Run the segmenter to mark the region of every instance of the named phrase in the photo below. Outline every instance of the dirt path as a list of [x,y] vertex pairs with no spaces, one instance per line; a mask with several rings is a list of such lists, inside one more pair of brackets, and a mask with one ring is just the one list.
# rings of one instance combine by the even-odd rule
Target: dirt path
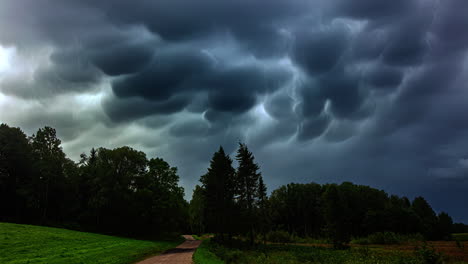
[[142,261],[135,264],[192,264],[192,256],[195,251],[202,242],[194,239],[191,235],[183,235],[186,240],[185,242],[175,248],[165,252],[161,255],[155,256]]

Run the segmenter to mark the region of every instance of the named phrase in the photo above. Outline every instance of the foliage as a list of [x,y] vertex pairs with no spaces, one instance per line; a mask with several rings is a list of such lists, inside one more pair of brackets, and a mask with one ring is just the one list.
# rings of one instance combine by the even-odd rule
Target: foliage
[[468,225],[461,223],[454,223],[452,226],[451,234],[452,233],[468,233]]
[[405,235],[392,232],[377,232],[365,237],[352,240],[351,243],[359,244],[363,245],[378,244],[384,245],[399,244],[410,242],[422,241],[425,239],[419,234],[409,234]]
[[205,206],[206,200],[205,202],[204,190],[200,185],[196,185],[193,192],[191,200],[189,206],[189,218],[190,228],[193,233],[201,234],[205,232],[205,217],[204,219]]
[[288,243],[293,241],[293,239],[291,235],[286,231],[281,230],[277,230],[275,231],[271,231],[268,233],[267,234],[267,239],[269,242],[278,243]]
[[353,264],[361,263],[366,264],[373,264],[377,263],[388,264],[423,264],[419,257],[410,254],[406,254],[398,252],[394,252],[383,254],[372,249],[362,250],[336,250],[328,248],[290,245],[259,245],[253,249],[244,244],[238,244],[233,247],[229,247],[213,243],[207,248],[218,257],[227,263],[252,264],[256,263],[265,264],[278,264],[282,263],[291,264],[314,263],[327,264],[334,264],[338,263]]
[[452,235],[455,240],[462,241],[468,241],[468,233],[454,233],[456,234],[452,234]]
[[24,225],[5,223],[0,223],[0,263],[4,264],[15,263],[81,264],[86,263],[121,264],[132,263],[149,255],[160,253],[177,245],[179,241],[166,242],[162,241],[146,241],[129,239],[96,234],[73,231],[69,230],[37,226]]
[[48,127],[41,128],[29,138],[19,129],[2,124],[0,128],[0,208],[1,212],[0,221],[4,221],[65,227],[104,233],[140,237],[155,237],[183,231],[186,225],[188,203],[184,199],[184,190],[178,185],[179,177],[176,169],[160,158],[147,159],[144,153],[128,147],[122,147],[110,150],[105,148],[91,149],[89,155],[83,154],[78,164],[67,158],[62,149],[60,140],[55,129]]
[[[359,238],[354,241],[363,244],[397,244],[407,240],[450,239],[450,233],[454,227],[451,217],[443,212],[437,215],[427,201],[422,197],[416,197],[412,202],[407,198],[388,194],[382,190],[346,182],[339,184],[321,184],[313,183],[301,184],[293,183],[282,186],[272,192],[270,197],[267,196],[266,186],[254,157],[246,145],[241,143],[237,151],[236,159],[238,163],[238,169],[233,173],[232,162],[222,148],[214,154],[207,174],[201,177],[202,186],[196,188],[190,207],[191,224],[193,232],[211,231],[217,233],[216,239],[224,240],[223,234],[234,235],[249,239],[252,247],[255,242],[264,241],[314,241],[326,239],[334,244],[334,248],[346,248],[352,237]],[[457,228],[465,227],[458,223]]]
[[210,250],[210,245],[211,245],[209,240],[206,240],[200,245],[196,251],[193,256],[193,260],[195,264],[222,264],[225,262],[220,259],[213,253]]
[[206,221],[207,231],[219,234],[233,233],[234,215],[234,205],[235,183],[234,178],[235,172],[232,166],[232,160],[225,154],[224,150],[221,146],[218,151],[213,156],[207,173],[202,176],[200,180],[203,186],[203,191],[199,190],[199,192],[203,192],[204,196],[203,201],[205,205],[201,205],[204,209],[204,221]]
[[421,245],[423,246],[417,247],[416,252],[417,257],[421,260],[423,264],[441,264],[445,263],[444,260],[444,255],[441,253],[436,251],[433,246],[429,246],[426,244]]
[[261,226],[261,229],[265,229],[262,221],[265,217],[265,211],[266,187],[263,182],[262,176],[259,171],[259,167],[252,153],[245,144],[239,143],[239,147],[237,152],[236,159],[239,164],[235,175],[236,197],[236,202],[238,210],[238,225],[241,232],[249,234],[251,246],[254,242],[255,234],[255,229]]

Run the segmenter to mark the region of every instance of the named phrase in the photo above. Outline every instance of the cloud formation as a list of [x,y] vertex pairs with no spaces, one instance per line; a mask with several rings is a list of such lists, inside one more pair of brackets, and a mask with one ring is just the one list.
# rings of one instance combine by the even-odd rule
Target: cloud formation
[[178,167],[188,194],[205,169],[211,155],[221,143],[229,151],[234,151],[238,141],[245,141],[256,155],[270,188],[293,181],[306,182],[310,181],[327,182],[352,181],[377,187],[402,195],[425,195],[437,210],[446,210],[458,220],[468,221],[468,215],[462,211],[468,185],[465,175],[468,140],[468,90],[466,86],[468,79],[468,4],[463,0],[431,1],[415,0],[344,0],[322,1],[285,0],[197,1],[60,1],[6,0],[0,11],[0,64],[5,65],[0,72],[0,121],[21,127],[29,133],[44,125],[55,126],[64,142],[65,150],[74,158],[91,147],[129,145],[165,158]]

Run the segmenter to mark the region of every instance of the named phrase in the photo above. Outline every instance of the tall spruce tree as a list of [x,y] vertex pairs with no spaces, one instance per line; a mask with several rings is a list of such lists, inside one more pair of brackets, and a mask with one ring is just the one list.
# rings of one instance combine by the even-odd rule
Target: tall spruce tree
[[260,233],[262,234],[263,242],[266,243],[266,233],[268,230],[270,226],[269,206],[268,201],[267,192],[267,188],[265,184],[264,183],[262,176],[259,177],[258,200],[258,225]]
[[254,244],[255,230],[255,225],[257,221],[256,215],[259,196],[259,186],[261,175],[259,171],[259,166],[255,163],[253,154],[250,152],[245,144],[239,142],[239,148],[237,152],[236,159],[239,163],[236,175],[236,198],[240,211],[240,219],[242,224],[241,229],[248,232],[249,234],[251,244]]
[[235,171],[232,165],[232,161],[229,156],[225,154],[224,150],[221,146],[218,151],[213,156],[207,173],[200,178],[201,182],[205,191],[205,200],[206,204],[204,206],[205,217],[205,222],[207,226],[207,231],[212,232],[218,235],[223,239],[226,234],[231,235],[233,231],[234,221],[233,217],[234,207],[234,181]]

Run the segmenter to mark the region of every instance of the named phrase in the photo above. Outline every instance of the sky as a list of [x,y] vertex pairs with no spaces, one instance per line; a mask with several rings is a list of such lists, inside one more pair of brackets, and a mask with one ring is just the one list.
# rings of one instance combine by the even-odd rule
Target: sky
[[200,176],[205,173],[211,156],[221,145],[234,156],[238,142],[245,142],[254,154],[270,191],[289,182],[339,183],[345,181],[374,186],[390,193],[411,197],[423,195],[437,212],[446,211],[457,221],[468,223],[468,15],[468,1],[464,0],[202,0],[130,0],[0,0],[0,122],[21,127],[29,136],[45,125],[55,127],[68,156],[75,160],[93,147],[112,148],[127,145],[143,151],[150,157],[162,157],[178,169],[188,199]]

